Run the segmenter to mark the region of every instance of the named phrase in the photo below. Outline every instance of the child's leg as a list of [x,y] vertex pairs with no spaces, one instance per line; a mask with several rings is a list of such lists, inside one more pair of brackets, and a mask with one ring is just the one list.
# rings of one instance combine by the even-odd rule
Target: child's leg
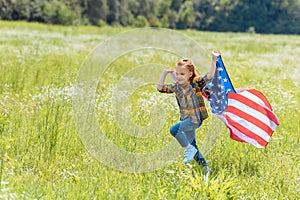
[[204,157],[200,151],[199,150],[196,144],[196,140],[194,139],[191,144],[195,147],[198,151],[195,156],[194,158],[196,162],[200,165],[207,166],[207,163]]
[[176,124],[170,128],[170,130],[171,134],[175,137],[182,147],[185,147],[184,158],[184,163],[188,163],[194,158],[198,151],[193,145],[191,145],[192,140],[189,140],[186,133],[194,133],[193,136],[188,136],[195,138],[195,129],[199,127],[199,125],[197,124],[192,123],[190,119],[189,118],[187,119],[182,121]]
[[195,129],[194,131],[188,132],[185,133],[191,145],[193,145],[197,150],[197,152],[195,156],[194,157],[194,158],[199,165],[207,166],[207,163],[202,154],[199,150],[196,143],[195,134],[196,136]]
[[[187,147],[192,142],[195,137],[195,133],[195,129],[199,127],[199,125],[192,123],[189,118],[188,118],[174,125],[170,128],[170,133],[175,137],[182,147]],[[190,133],[193,132],[194,134],[192,135],[189,134],[188,138],[186,133]]]
[[186,136],[183,132],[179,132],[179,130],[180,124],[183,122],[180,122],[174,125],[170,128],[170,132],[176,139],[182,147],[184,147],[188,146],[189,142]]

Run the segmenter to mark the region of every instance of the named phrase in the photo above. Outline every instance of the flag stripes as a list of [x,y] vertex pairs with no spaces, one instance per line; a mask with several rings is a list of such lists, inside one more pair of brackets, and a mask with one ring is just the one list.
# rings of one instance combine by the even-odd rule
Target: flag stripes
[[264,131],[270,136],[271,135],[273,131],[270,126],[269,126],[263,122],[252,116],[243,111],[233,107],[234,106],[230,106],[227,110],[227,116],[232,118],[235,117],[239,117],[243,120],[245,120],[245,122],[242,121],[241,123],[245,123],[249,122],[249,124],[252,124],[254,128],[257,127],[258,127]]
[[262,148],[266,146],[268,144],[267,142],[260,144],[262,143],[260,143],[256,140],[252,138],[247,136],[238,130],[231,126],[232,127],[228,127],[230,134],[230,138],[236,141],[243,142],[245,142],[253,145],[258,148]]
[[245,94],[247,94],[248,99],[251,99],[256,102],[262,105],[263,105],[267,106],[271,111],[272,109],[272,108],[270,104],[264,95],[260,92],[256,90],[252,89],[253,90],[247,90],[247,92],[243,94],[247,95]]
[[231,139],[241,142],[245,142],[260,148],[265,147],[269,142],[274,131],[279,124],[279,121],[266,97],[260,92],[254,89],[235,89],[232,85],[221,57],[220,55],[217,60],[217,70],[210,84],[206,87],[210,92],[208,99],[213,113],[223,121],[227,127],[229,131]]
[[275,129],[279,124],[279,122],[275,114],[270,110],[271,106],[263,95],[259,92],[253,89],[249,89],[239,93],[228,93],[228,107],[222,115],[224,116],[225,122],[230,132],[230,137],[236,141],[245,142],[255,145],[257,147],[263,147],[267,145]]
[[276,130],[275,129],[279,124],[279,122],[275,114],[268,108],[256,102],[255,102],[251,99],[244,96],[243,93],[247,93],[247,91],[246,91],[237,95],[233,93],[229,93],[228,95],[229,101],[228,105],[232,106],[231,110],[235,109],[239,109],[252,116],[257,119],[258,119],[267,125],[271,127],[272,130]]

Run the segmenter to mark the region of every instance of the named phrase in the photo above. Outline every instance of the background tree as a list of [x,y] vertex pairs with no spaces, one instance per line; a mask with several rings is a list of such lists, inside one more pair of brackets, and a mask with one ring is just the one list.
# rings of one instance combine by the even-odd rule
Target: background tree
[[193,27],[193,23],[195,19],[195,13],[194,15],[193,5],[191,1],[185,1],[181,6],[179,12],[179,16],[177,24],[177,28],[180,29],[192,28]]
[[160,27],[176,29],[184,29],[189,28],[208,31],[221,31],[244,32],[251,28],[252,32],[265,33],[269,33],[300,34],[300,0],[193,0],[0,0],[0,19],[5,20],[16,20],[35,21],[53,24],[61,24],[65,25],[78,24],[90,24],[100,26],[104,24],[113,25],[142,27],[147,26]]
[[109,0],[107,3],[109,10],[109,12],[107,16],[107,20],[108,24],[112,25],[113,24],[115,23],[120,24],[118,23],[120,16],[120,2],[117,0]]
[[133,24],[134,27],[136,27],[140,28],[145,27],[149,25],[148,20],[147,21],[146,17],[140,15],[138,16],[137,16]]
[[43,10],[43,2],[40,0],[31,0],[28,7],[28,19],[26,20],[31,21],[44,22],[45,20],[44,21]]
[[21,0],[17,1],[13,0],[1,0],[0,3],[0,8],[1,14],[0,12],[1,19],[14,20],[27,20],[29,17],[29,11],[28,6],[30,2],[30,0]]
[[119,23],[123,26],[132,26],[134,22],[134,16],[130,9],[130,6],[128,1],[122,0],[124,1],[120,1],[120,18],[118,19]]
[[11,0],[0,0],[0,19],[8,20],[12,20],[12,16],[11,15],[13,7],[12,6]]
[[195,19],[193,27],[197,29],[204,30],[209,30],[211,29],[211,25],[217,17],[217,12],[216,1],[214,0],[193,0],[193,6]]
[[88,0],[87,3],[87,9],[86,14],[90,22],[94,25],[99,25],[99,23],[101,20],[105,21],[107,20],[107,16],[109,13],[109,8],[106,0]]
[[172,0],[171,2],[170,9],[175,10],[173,11],[179,12],[180,9],[182,4],[186,1],[184,0]]
[[58,1],[53,1],[55,2],[45,2],[43,11],[44,15],[44,18],[47,23],[56,24],[69,25],[73,24],[74,21],[76,21],[76,13],[74,13],[72,9],[62,2]]

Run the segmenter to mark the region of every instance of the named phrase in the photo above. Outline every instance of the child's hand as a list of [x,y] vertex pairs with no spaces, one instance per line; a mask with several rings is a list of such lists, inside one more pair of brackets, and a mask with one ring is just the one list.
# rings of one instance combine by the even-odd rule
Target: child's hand
[[170,69],[164,69],[164,72],[167,73],[173,73],[174,71]]
[[172,79],[175,81],[176,81],[176,75],[175,71],[174,71],[170,69],[164,69],[164,73],[166,74],[170,74]]
[[215,50],[213,51],[212,52],[212,58],[215,60],[217,60],[218,56],[222,54],[221,53],[219,50]]
[[161,77],[158,82],[157,87],[157,88],[159,91],[163,88],[165,79],[168,74],[170,73],[171,75],[171,77],[174,72],[173,70],[169,69],[164,69],[163,73],[162,73]]

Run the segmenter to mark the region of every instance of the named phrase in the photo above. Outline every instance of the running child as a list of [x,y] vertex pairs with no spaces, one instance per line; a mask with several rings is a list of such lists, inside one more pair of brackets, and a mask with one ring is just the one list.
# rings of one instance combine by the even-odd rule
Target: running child
[[[180,121],[174,125],[170,128],[170,132],[176,139],[183,148],[185,148],[184,155],[184,163],[188,163],[195,159],[199,165],[205,166],[207,170],[210,170],[207,165],[206,161],[196,145],[196,129],[200,127],[202,123],[208,116],[207,110],[205,106],[204,101],[202,94],[202,91],[206,84],[210,82],[214,75],[216,68],[216,64],[217,58],[221,53],[218,51],[212,51],[212,60],[210,70],[207,74],[201,77],[197,74],[194,63],[189,59],[183,59],[179,61],[176,65],[176,70],[174,71],[170,69],[164,69],[164,70],[158,82],[157,87],[158,91],[162,93],[175,93],[179,108],[180,112]],[[176,82],[171,84],[165,84],[165,77],[169,74],[176,78]]]

